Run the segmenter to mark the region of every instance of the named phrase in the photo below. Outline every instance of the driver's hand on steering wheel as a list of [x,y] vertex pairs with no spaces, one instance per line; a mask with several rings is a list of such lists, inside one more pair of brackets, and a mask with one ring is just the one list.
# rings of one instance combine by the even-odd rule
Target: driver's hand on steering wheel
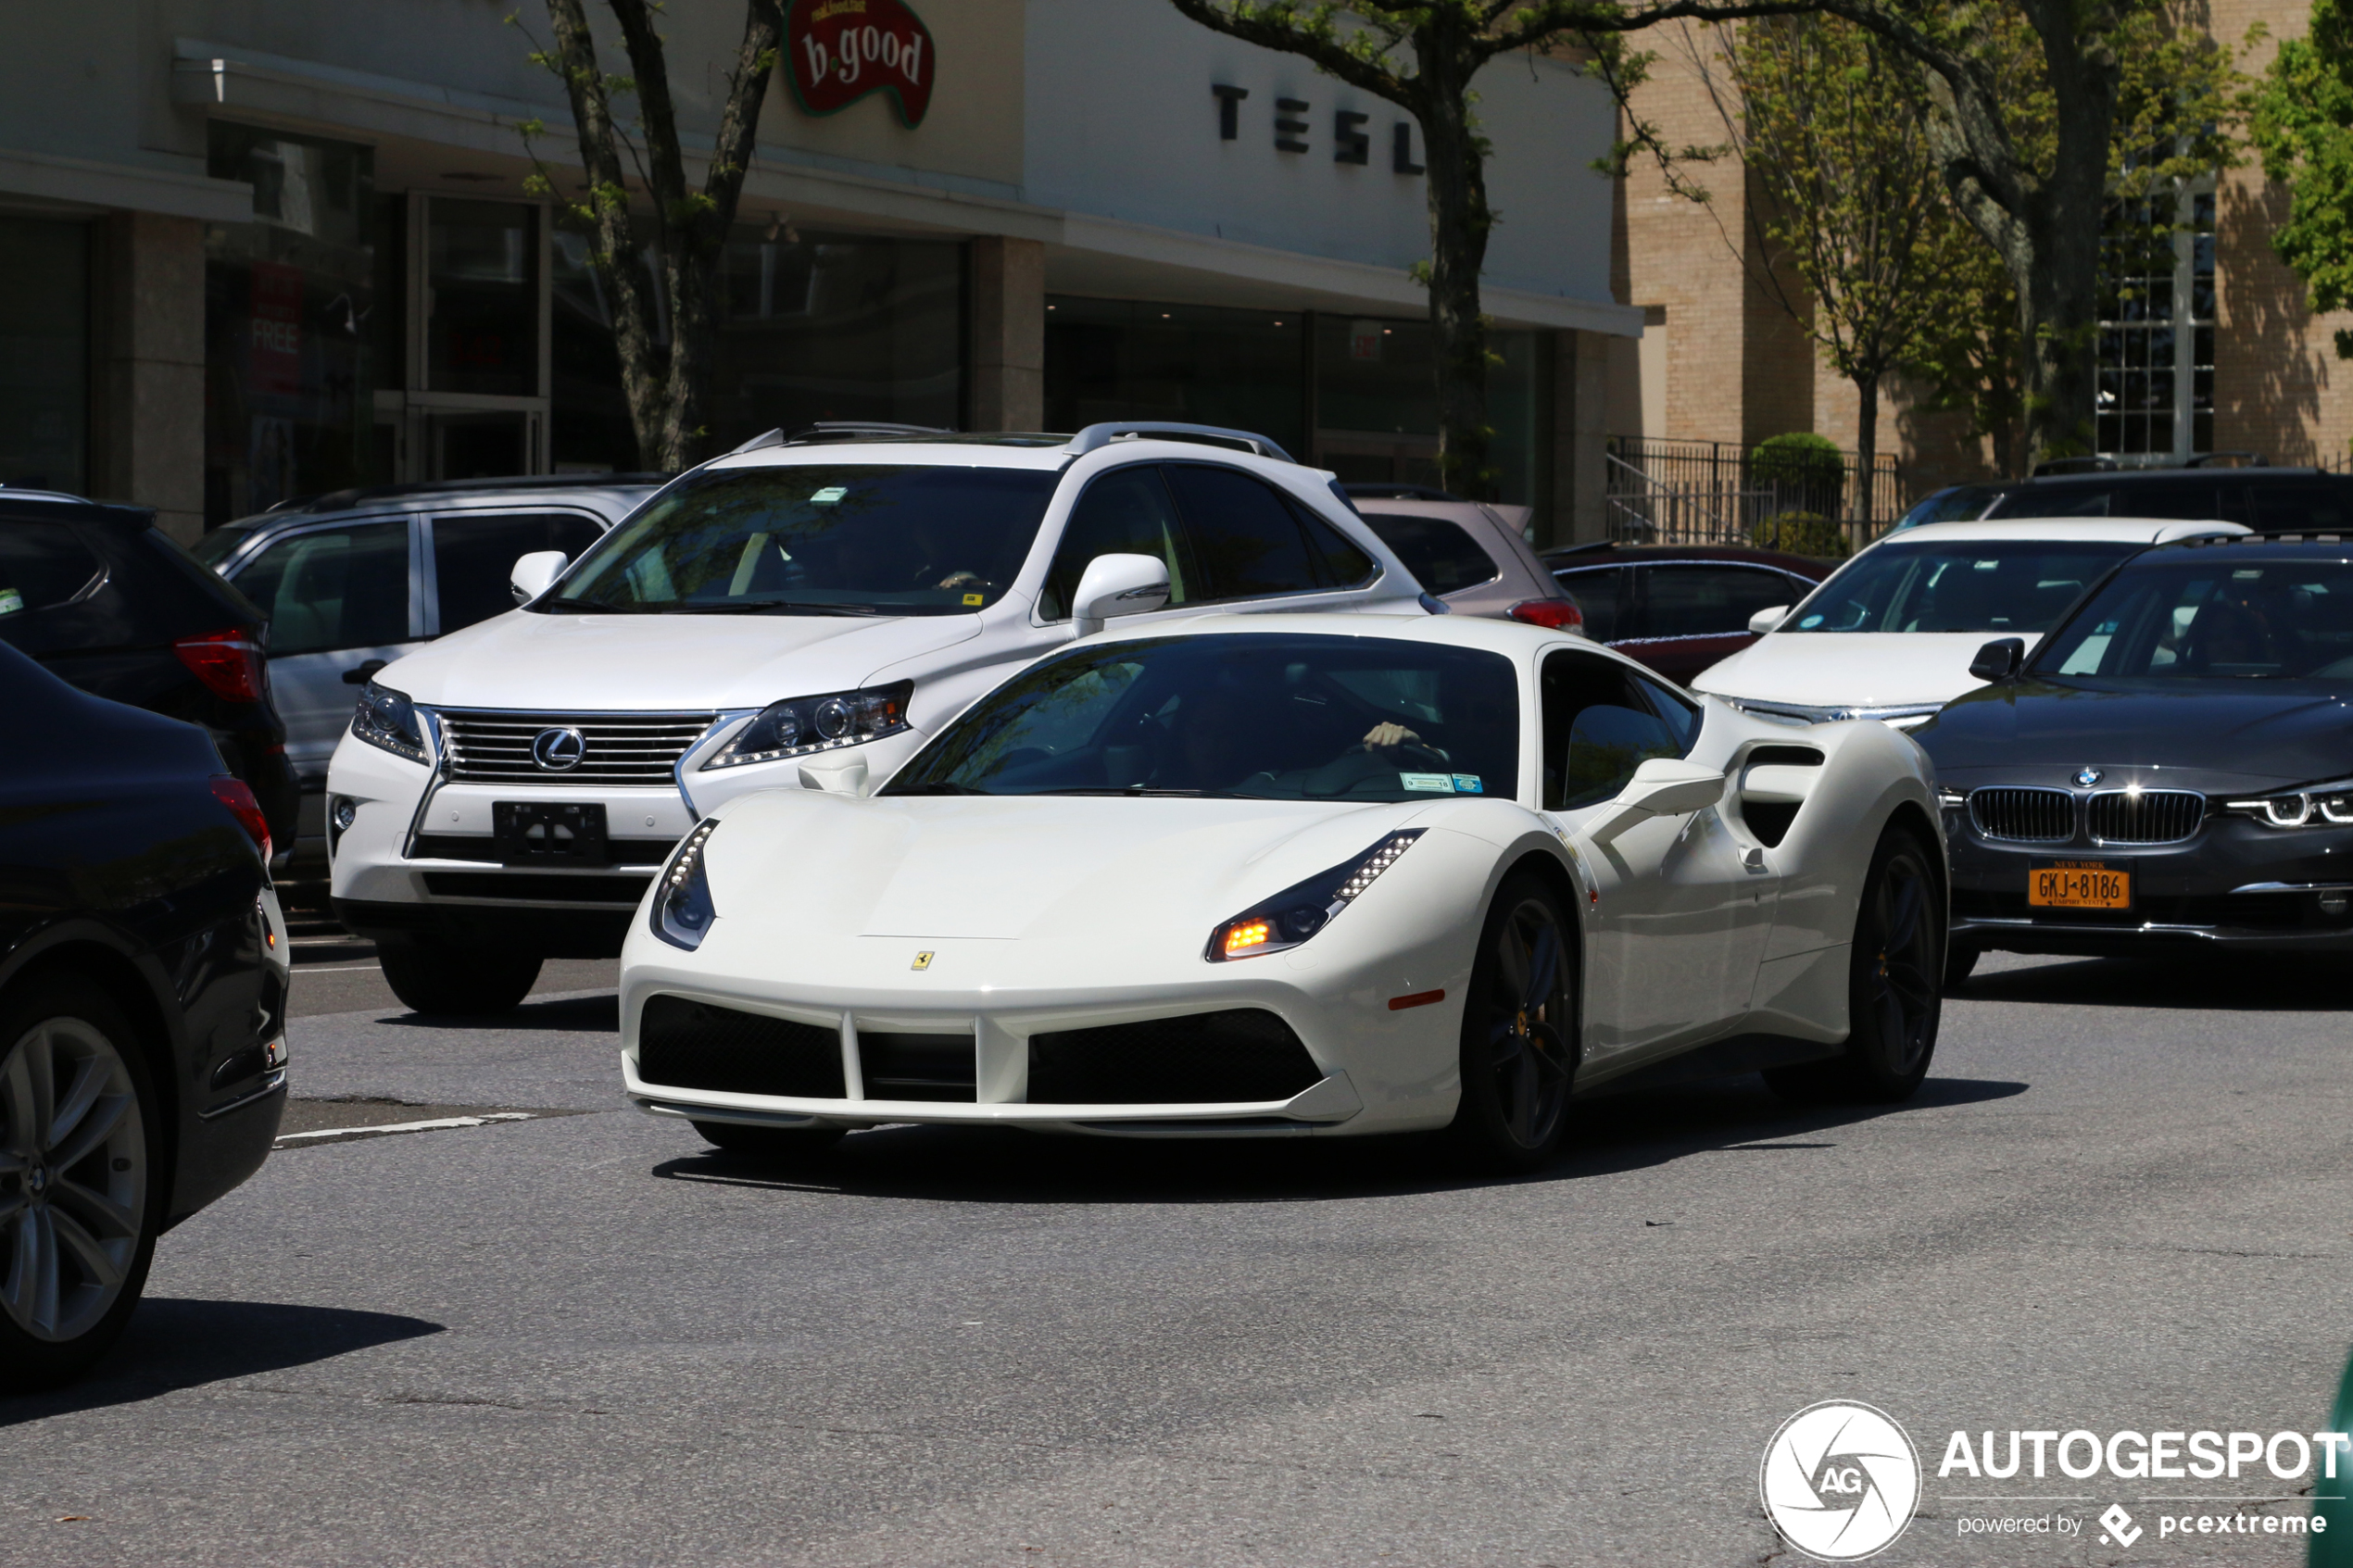
[[983,580],[973,571],[961,570],[951,573],[936,584],[938,590],[976,587],[982,586]]
[[1363,746],[1368,751],[1390,749],[1411,743],[1418,743],[1421,739],[1418,734],[1395,721],[1383,721],[1373,728],[1364,738]]

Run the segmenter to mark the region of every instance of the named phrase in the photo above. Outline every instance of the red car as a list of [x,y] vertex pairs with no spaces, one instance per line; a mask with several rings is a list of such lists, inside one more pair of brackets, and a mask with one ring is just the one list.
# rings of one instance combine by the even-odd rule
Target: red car
[[1750,616],[1766,608],[1794,605],[1837,568],[1838,562],[1740,546],[1629,546],[1603,543],[1545,551],[1541,560],[1581,608],[1585,635],[1618,649],[1682,685],[1717,662],[1756,641],[1747,628]]

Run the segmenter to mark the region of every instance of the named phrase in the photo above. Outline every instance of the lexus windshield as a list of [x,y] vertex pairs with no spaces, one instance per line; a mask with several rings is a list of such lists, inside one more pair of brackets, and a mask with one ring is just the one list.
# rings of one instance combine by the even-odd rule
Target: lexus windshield
[[671,488],[591,548],[544,608],[556,612],[861,614],[926,615],[970,613],[1000,599],[1024,564],[1058,478],[1056,471],[940,465],[807,464],[708,470]]
[[1299,800],[1403,801],[1458,794],[1515,795],[1519,726],[1515,666],[1496,653],[1364,636],[1234,633],[1119,644],[1054,658],[1024,673],[965,712],[885,788],[883,795],[1133,795]]
[[2032,636],[2044,633],[2116,562],[2146,547],[2134,543],[1982,540],[1887,544],[1872,548],[1838,571],[1804,602],[1781,630],[1801,633],[1981,633]]
[[2338,681],[2353,676],[2353,561],[2250,558],[2243,549],[2211,548],[2183,555],[2171,553],[2118,573],[2037,656],[2032,667],[2038,674],[2138,679],[2309,678]]

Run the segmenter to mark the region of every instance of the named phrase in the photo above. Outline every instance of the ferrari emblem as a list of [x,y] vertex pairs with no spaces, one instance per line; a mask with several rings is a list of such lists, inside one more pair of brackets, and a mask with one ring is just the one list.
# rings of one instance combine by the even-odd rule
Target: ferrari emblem
[[926,971],[932,962],[936,953],[932,950],[922,950],[917,953],[911,966],[912,970],[918,972]]

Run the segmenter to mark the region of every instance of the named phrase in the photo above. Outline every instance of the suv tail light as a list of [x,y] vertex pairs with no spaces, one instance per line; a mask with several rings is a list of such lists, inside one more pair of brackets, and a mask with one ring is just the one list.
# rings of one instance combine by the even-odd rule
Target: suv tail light
[[172,646],[183,664],[215,695],[232,702],[258,702],[264,700],[266,686],[260,646],[245,630],[233,628],[179,638]]
[[1508,612],[1510,619],[1555,630],[1577,631],[1583,627],[1582,612],[1574,602],[1567,599],[1532,599],[1514,604]]
[[208,780],[213,795],[237,820],[258,846],[266,864],[273,853],[271,837],[266,816],[252,790],[245,783],[232,776],[217,775]]

